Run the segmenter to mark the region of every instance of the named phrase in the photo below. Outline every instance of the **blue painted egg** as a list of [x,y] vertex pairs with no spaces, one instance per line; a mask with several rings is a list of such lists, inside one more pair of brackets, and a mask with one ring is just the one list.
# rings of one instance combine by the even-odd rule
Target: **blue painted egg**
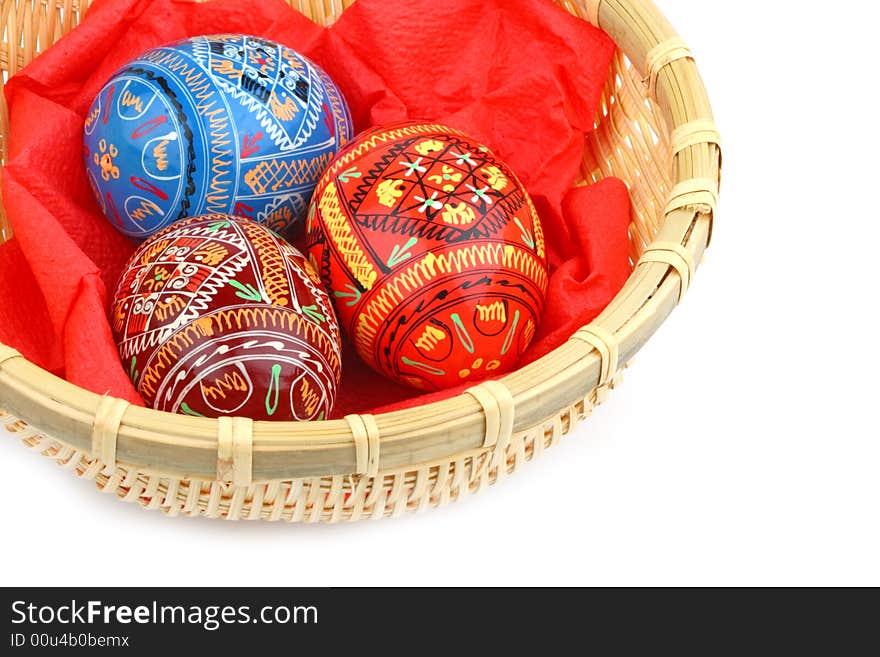
[[225,213],[253,219],[278,232],[302,222],[319,176],[341,146],[353,136],[350,113],[341,92],[327,74],[307,58],[279,44],[247,35],[216,35],[191,38],[147,51],[118,71],[100,91],[85,118],[84,155],[87,177],[100,207],[116,229],[133,238],[143,239],[184,217],[210,213]]

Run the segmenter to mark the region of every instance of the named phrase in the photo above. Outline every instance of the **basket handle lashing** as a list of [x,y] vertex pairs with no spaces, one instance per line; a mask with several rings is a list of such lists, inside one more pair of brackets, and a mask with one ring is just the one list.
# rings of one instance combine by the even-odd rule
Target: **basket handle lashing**
[[721,137],[714,121],[707,119],[698,119],[681,124],[672,131],[670,138],[670,149],[673,156],[677,155],[688,148],[703,144],[711,144],[721,148]]
[[704,214],[714,216],[718,202],[718,181],[707,178],[692,178],[676,184],[670,192],[670,199],[664,211],[664,215],[668,215],[678,210],[691,208]]
[[592,347],[598,352],[600,359],[600,368],[598,380],[596,385],[597,395],[597,401],[601,402],[614,382],[614,378],[619,368],[619,356],[620,352],[619,341],[615,335],[603,327],[595,324],[580,328],[571,338],[583,342]]
[[649,245],[642,255],[637,266],[648,263],[656,263],[665,264],[671,267],[678,273],[680,280],[678,303],[680,304],[689,287],[695,272],[695,264],[692,254],[680,244],[672,242],[656,242]]
[[91,453],[96,458],[110,471],[115,470],[117,457],[117,440],[123,417],[130,404],[124,400],[104,395],[99,401],[92,424],[91,441]]
[[355,445],[356,457],[356,474],[372,478],[378,476],[379,467],[380,441],[379,429],[374,416],[369,414],[352,414],[344,417],[350,427]]
[[694,59],[692,52],[682,38],[675,36],[660,42],[647,53],[645,61],[645,76],[643,80],[648,89],[648,95],[653,99],[656,95],[656,85],[658,76],[662,69],[671,64],[682,59]]
[[482,407],[486,423],[486,428],[483,448],[490,448],[500,446],[505,448],[510,439],[513,430],[514,408],[514,400],[511,392],[502,382],[493,380],[484,382],[467,390],[466,393],[474,397]]
[[252,483],[253,463],[253,419],[241,417],[219,417],[218,425],[217,481],[232,483],[234,487],[248,486]]
[[508,473],[505,464],[507,456],[507,449],[512,439],[515,414],[515,402],[512,394],[508,387],[496,379],[484,382],[465,391],[477,400],[484,413],[486,428],[483,445],[483,449],[494,449],[494,455],[492,465],[497,468],[497,475],[499,479]]

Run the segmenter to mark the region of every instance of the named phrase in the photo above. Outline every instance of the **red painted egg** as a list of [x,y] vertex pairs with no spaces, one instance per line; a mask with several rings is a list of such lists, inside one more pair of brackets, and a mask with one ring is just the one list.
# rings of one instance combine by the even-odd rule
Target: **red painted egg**
[[119,281],[111,311],[111,323],[122,360],[143,400],[158,410],[208,417],[243,416],[261,420],[319,420],[330,416],[341,374],[340,334],[331,303],[314,269],[300,252],[260,224],[224,215],[206,215],[179,221],[143,243],[130,260]]
[[437,390],[511,370],[532,339],[540,319],[548,283],[547,259],[541,223],[527,192],[511,170],[487,148],[458,131],[441,125],[404,124],[366,132],[341,151],[319,180],[307,220],[308,256],[333,294],[338,315],[361,357],[381,374],[423,390]]

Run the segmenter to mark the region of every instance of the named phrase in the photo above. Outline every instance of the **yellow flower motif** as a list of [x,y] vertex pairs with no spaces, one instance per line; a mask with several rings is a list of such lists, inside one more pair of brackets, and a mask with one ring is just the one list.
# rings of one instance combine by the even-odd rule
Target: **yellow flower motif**
[[228,254],[228,250],[222,245],[218,243],[208,243],[197,250],[193,253],[194,259],[199,262],[208,266],[216,266],[225,259]]
[[429,181],[442,186],[442,190],[445,192],[451,192],[455,190],[455,184],[461,181],[462,177],[462,173],[457,171],[448,165],[442,165],[442,174],[435,174],[428,177]]
[[288,96],[283,102],[279,100],[278,95],[274,93],[269,97],[269,102],[272,112],[278,120],[288,121],[292,120],[299,110],[293,100]]
[[404,190],[402,186],[405,182],[395,179],[387,179],[380,184],[376,190],[376,195],[379,203],[384,206],[390,208],[394,206],[397,201],[403,194]]
[[461,201],[456,207],[449,204],[445,204],[441,217],[446,224],[458,226],[471,224],[476,218],[473,208]]
[[446,334],[435,327],[429,325],[425,329],[422,335],[415,343],[418,349],[424,352],[430,353],[440,343],[446,339]]
[[235,68],[235,67],[231,61],[221,59],[211,61],[211,67],[214,72],[219,75],[225,76],[231,79],[238,79],[241,75],[241,71]]
[[494,190],[500,191],[506,188],[508,184],[508,179],[498,167],[493,165],[481,169],[485,179]]
[[93,157],[93,162],[101,168],[101,175],[104,181],[109,181],[109,178],[118,179],[120,175],[119,168],[115,166],[113,160],[118,154],[118,150],[112,143],[108,146],[105,139],[101,139],[99,143],[99,148],[101,155],[95,153]]
[[480,321],[489,322],[495,321],[503,323],[506,323],[507,319],[507,314],[505,304],[501,300],[487,305],[482,305],[478,303],[476,307]]
[[443,150],[444,146],[443,142],[434,139],[421,142],[415,146],[415,150],[422,156],[426,156],[431,153]]

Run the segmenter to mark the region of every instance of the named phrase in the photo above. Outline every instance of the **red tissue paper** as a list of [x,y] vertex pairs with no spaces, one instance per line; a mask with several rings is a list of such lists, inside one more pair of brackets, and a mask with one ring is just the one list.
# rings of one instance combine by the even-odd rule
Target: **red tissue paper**
[[[335,79],[349,102],[357,130],[403,120],[431,120],[457,127],[488,145],[516,171],[539,208],[550,252],[551,278],[544,320],[525,361],[535,360],[565,341],[576,329],[592,320],[616,294],[630,273],[628,254],[629,197],[623,183],[612,178],[591,186],[571,188],[578,176],[586,135],[592,127],[615,47],[606,34],[545,0],[414,0],[392,3],[381,0],[357,0],[330,29],[316,25],[281,1],[97,0],[79,26],[7,82],[4,88],[10,112],[9,158],[2,177],[3,202],[15,236],[0,248],[0,341],[19,349],[28,359],[86,389],[142,404],[119,360],[105,313],[118,275],[136,246],[108,223],[93,200],[81,162],[84,116],[96,93],[117,68],[149,48],[190,36],[229,32],[253,34],[277,41],[311,57]],[[449,396],[457,389],[425,396],[387,381],[364,366],[349,346],[344,355],[343,383],[335,414],[401,408]]]

